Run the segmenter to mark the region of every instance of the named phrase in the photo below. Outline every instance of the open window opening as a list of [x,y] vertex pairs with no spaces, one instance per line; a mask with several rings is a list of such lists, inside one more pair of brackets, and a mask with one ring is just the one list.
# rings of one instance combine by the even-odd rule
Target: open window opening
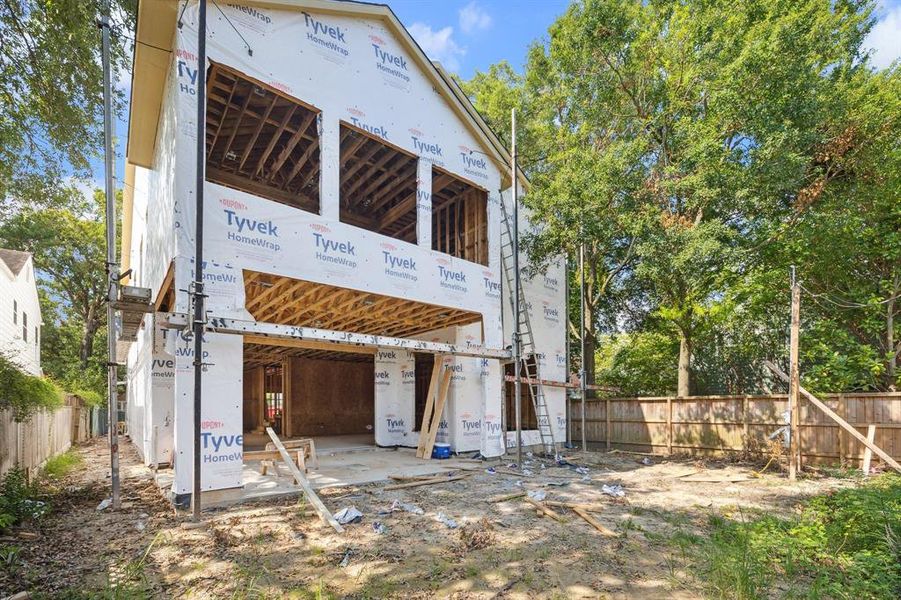
[[415,156],[385,142],[376,137],[346,123],[340,123],[340,221],[400,240],[416,243],[417,193],[417,160]]
[[466,260],[488,266],[487,191],[477,187],[434,166],[432,172],[432,249]]
[[206,120],[206,144],[207,150],[206,177],[209,181],[318,214],[319,210],[319,195],[320,150],[317,120],[319,111],[277,89],[215,62],[210,69],[208,81]]
[[[530,385],[522,382],[521,387],[520,403],[522,430],[538,430],[538,425],[537,416],[534,407]],[[515,408],[515,383],[512,381],[505,381],[505,401],[506,431],[516,431]],[[504,366],[506,376],[514,377],[514,363],[509,363]],[[522,377],[526,371],[524,364],[521,375]],[[528,360],[535,360],[530,358],[523,361],[524,363]]]

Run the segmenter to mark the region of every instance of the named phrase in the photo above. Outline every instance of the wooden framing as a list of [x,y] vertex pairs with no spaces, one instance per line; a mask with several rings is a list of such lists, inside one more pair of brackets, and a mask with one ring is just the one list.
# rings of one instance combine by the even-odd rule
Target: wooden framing
[[257,321],[385,336],[408,337],[451,326],[479,322],[482,316],[477,313],[345,288],[245,270],[244,275],[246,300],[244,305]]
[[430,382],[417,449],[417,457],[430,460],[440,424],[442,414],[445,408],[451,375],[451,371],[444,366],[444,356],[436,354],[434,360],[434,366]]
[[319,189],[320,153],[317,120],[320,113],[317,109],[275,88],[219,63],[212,63],[207,82],[206,140],[207,150],[206,176],[208,180],[311,212],[319,214]]
[[[797,384],[796,389],[799,394],[804,396],[809,401],[845,430],[853,437],[878,456],[887,464],[900,473],[901,473],[901,465],[873,442],[859,432],[819,399],[801,386]],[[779,369],[775,364],[770,361],[763,362],[774,374],[787,383],[791,382],[791,377]]]
[[416,243],[417,158],[412,154],[348,123],[340,122],[340,221],[408,242]]
[[175,300],[174,279],[174,263],[170,262],[169,266],[154,303],[154,308],[155,312],[166,311],[171,311],[174,307]]
[[432,172],[432,249],[466,260],[488,266],[487,191],[463,180],[433,165]]
[[266,427],[266,431],[275,447],[278,451],[283,461],[289,469],[294,477],[297,484],[301,487],[307,498],[313,506],[323,523],[330,525],[339,533],[344,532],[342,527],[328,510],[313,490],[305,476],[300,470],[297,465],[291,458],[286,449],[278,437],[270,427]]

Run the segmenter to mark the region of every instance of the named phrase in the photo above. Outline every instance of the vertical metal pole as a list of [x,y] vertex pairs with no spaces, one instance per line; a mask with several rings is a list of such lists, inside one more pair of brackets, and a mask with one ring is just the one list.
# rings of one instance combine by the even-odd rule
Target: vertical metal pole
[[[569,255],[567,253],[564,274],[564,293],[565,303],[564,305],[565,313],[563,322],[566,324],[565,347],[565,382],[571,383],[570,372],[570,346],[571,342],[568,328],[569,320],[569,271],[571,264]],[[565,399],[565,408],[567,424],[566,435],[566,440],[567,444],[572,444],[572,414],[571,405],[570,388],[564,389]]]
[[792,271],[790,345],[790,371],[789,394],[788,398],[790,414],[789,461],[789,479],[795,480],[800,466],[799,455],[799,405],[800,401],[799,386],[799,337],[800,315],[800,286],[797,281],[794,265]]
[[107,321],[108,355],[107,359],[108,389],[108,431],[110,451],[111,482],[112,509],[120,509],[120,489],[118,431],[117,359],[116,344],[117,339],[114,304],[118,299],[119,267],[116,258],[116,218],[113,181],[112,115],[111,88],[109,1],[104,0],[99,23],[102,35],[102,66],[103,74],[105,195],[107,257],[106,264],[108,284]]
[[521,285],[519,261],[519,210],[516,141],[516,116],[514,107],[511,111],[511,159],[513,218],[513,248],[514,282],[513,348],[514,354],[514,396],[516,431],[517,447],[517,464],[522,470],[522,431],[521,398],[521,354],[520,315],[522,308],[520,304],[521,292]]
[[[584,253],[584,241],[580,239],[579,256],[580,282],[580,324],[579,328],[580,336],[580,382],[581,404],[581,440],[582,452],[587,451],[586,418],[586,406],[587,384],[586,378],[587,372],[585,367],[586,355],[586,330],[585,326],[586,318],[585,274]],[[580,227],[580,231],[584,234],[583,228]]]
[[195,215],[196,226],[195,233],[195,251],[193,292],[194,380],[193,433],[193,474],[192,505],[194,518],[199,520],[201,512],[201,426],[203,355],[203,338],[205,327],[203,275],[203,205],[205,150],[206,56],[206,0],[199,0],[198,31],[198,75],[197,96],[196,148]]

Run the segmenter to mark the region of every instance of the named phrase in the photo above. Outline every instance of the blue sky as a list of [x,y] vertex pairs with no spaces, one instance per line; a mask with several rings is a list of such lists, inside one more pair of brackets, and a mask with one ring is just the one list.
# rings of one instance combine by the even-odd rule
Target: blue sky
[[[549,25],[566,10],[570,0],[380,0],[389,4],[402,22],[431,59],[440,61],[446,68],[468,79],[477,71],[484,71],[492,64],[505,59],[518,70],[522,70],[529,45],[545,37]],[[864,45],[874,50],[873,61],[875,66],[882,68],[901,56],[901,0],[881,0],[878,12],[879,21]],[[120,120],[115,124],[119,150],[116,172],[118,178],[124,174],[124,142],[127,132],[126,122]],[[87,182],[82,186],[86,191],[94,186],[102,187],[103,175],[102,159],[93,163],[93,182]]]

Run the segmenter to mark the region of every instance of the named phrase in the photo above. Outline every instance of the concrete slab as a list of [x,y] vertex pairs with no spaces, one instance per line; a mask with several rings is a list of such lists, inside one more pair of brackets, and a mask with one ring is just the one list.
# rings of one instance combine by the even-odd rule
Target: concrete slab
[[[414,449],[377,449],[378,451],[357,452],[321,453],[319,457],[320,469],[308,471],[307,476],[313,489],[319,489],[357,485],[389,480],[389,475],[412,476],[435,474],[458,468],[479,466],[475,462],[454,458],[443,460],[425,460],[417,458]],[[244,463],[242,472],[243,488],[204,492],[202,500],[205,507],[221,507],[256,500],[301,494],[301,489],[295,485],[288,469],[282,463],[278,462],[278,475],[273,474],[261,475],[259,461]],[[172,470],[162,470],[157,473],[157,484],[164,489],[171,488]]]

